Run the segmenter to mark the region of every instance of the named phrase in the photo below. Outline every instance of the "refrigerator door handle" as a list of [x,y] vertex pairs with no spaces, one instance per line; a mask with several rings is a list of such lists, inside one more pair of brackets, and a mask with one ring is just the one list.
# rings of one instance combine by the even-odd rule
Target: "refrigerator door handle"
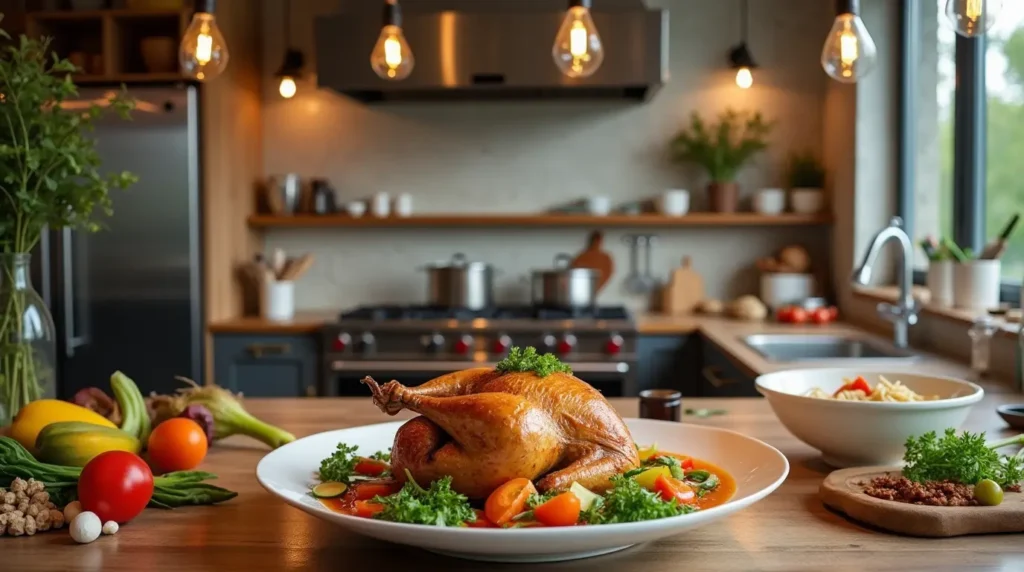
[[87,341],[86,336],[76,336],[74,273],[72,243],[72,229],[65,227],[62,231],[62,243],[61,252],[62,256],[63,298],[63,311],[64,317],[63,321],[65,342],[65,353],[68,358],[74,357],[76,349],[85,345]]

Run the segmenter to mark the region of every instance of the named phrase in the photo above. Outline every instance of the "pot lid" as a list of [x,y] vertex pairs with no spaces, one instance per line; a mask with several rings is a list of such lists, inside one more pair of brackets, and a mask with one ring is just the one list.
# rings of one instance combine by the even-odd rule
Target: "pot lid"
[[440,261],[429,263],[424,266],[425,269],[472,269],[474,270],[490,268],[490,264],[483,262],[475,262],[469,261],[465,255],[461,253],[455,253],[449,261]]

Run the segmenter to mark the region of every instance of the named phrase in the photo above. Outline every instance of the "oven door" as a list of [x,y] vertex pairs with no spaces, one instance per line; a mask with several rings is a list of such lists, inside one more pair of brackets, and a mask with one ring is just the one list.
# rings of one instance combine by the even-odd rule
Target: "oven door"
[[[494,367],[495,363],[486,363],[462,361],[378,361],[334,360],[326,364],[321,396],[350,396],[369,397],[370,391],[360,380],[369,375],[381,383],[396,380],[407,386],[417,386],[447,373],[473,367]],[[625,395],[633,370],[632,364],[621,362],[589,363],[570,363],[574,374],[600,391],[607,397],[621,397]]]

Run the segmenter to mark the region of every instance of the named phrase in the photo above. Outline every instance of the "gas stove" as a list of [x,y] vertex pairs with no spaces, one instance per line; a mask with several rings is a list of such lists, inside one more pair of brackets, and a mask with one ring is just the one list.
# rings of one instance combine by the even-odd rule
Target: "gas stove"
[[394,305],[359,307],[341,314],[338,322],[324,327],[325,380],[321,392],[328,395],[362,395],[366,391],[357,382],[365,374],[383,378],[392,375],[407,385],[414,385],[451,371],[475,367],[492,367],[514,346],[532,346],[542,353],[554,353],[571,366],[577,375],[612,395],[621,395],[635,365],[637,333],[635,321],[624,307],[616,306],[569,310],[518,305],[500,306],[479,310]]

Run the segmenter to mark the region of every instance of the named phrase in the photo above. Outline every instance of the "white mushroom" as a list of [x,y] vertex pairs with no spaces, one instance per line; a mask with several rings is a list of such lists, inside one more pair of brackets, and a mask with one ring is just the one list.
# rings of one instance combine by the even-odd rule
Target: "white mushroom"
[[118,523],[113,521],[109,521],[104,523],[102,529],[102,534],[107,535],[113,535],[117,533],[119,529]]
[[79,543],[86,544],[95,541],[100,535],[102,531],[102,524],[98,516],[94,512],[85,511],[76,516],[71,523],[69,528],[72,539]]

